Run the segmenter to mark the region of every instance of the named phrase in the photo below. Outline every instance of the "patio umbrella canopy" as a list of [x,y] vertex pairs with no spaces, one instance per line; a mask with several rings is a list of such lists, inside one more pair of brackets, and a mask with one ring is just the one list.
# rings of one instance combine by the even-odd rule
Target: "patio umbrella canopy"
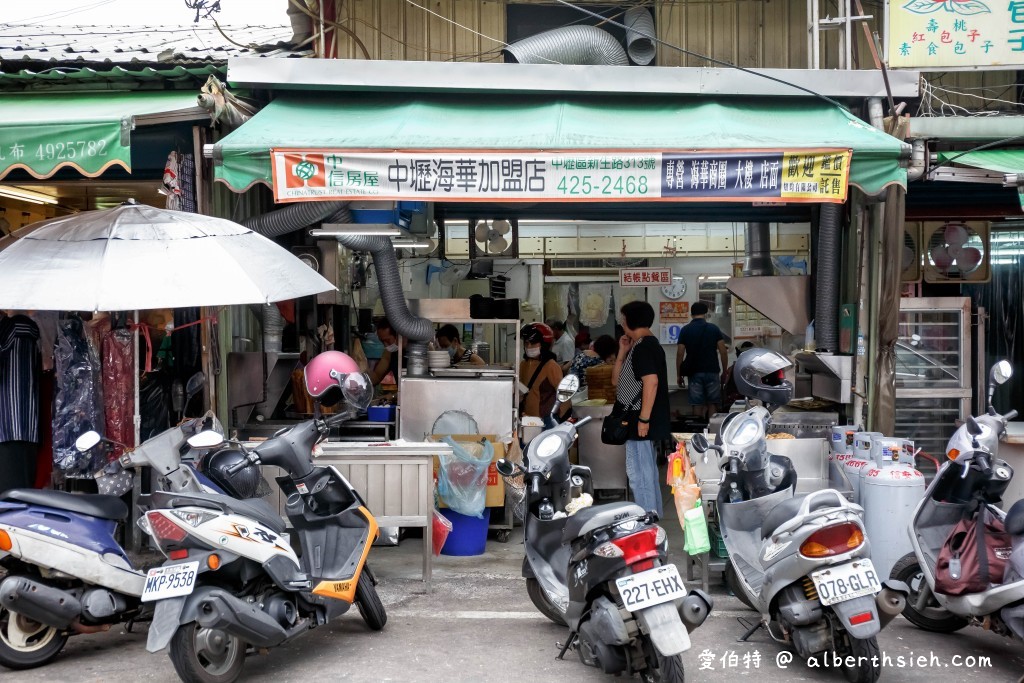
[[0,240],[0,309],[88,311],[112,311],[275,302],[332,290],[335,286],[285,249],[255,232],[228,220],[130,203],[112,209],[86,212],[32,224]]

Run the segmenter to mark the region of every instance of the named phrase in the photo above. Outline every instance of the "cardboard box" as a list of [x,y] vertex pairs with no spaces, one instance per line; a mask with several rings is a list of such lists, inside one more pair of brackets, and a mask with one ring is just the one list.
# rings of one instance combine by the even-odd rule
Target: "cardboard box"
[[[435,434],[430,436],[431,441],[441,441],[445,436],[449,436],[455,441],[477,442],[484,438],[492,444],[494,451],[492,462],[488,469],[487,476],[486,498],[485,507],[505,507],[505,486],[504,481],[497,471],[495,464],[498,460],[505,457],[505,444],[496,440],[496,435],[441,435]],[[434,476],[436,482],[440,465],[438,456],[434,456]],[[448,507],[442,499],[439,507]]]

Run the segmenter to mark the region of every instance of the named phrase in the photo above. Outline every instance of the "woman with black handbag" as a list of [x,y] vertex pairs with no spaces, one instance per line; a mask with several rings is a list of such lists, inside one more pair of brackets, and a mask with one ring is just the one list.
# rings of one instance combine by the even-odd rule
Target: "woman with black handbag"
[[662,499],[653,441],[671,438],[666,357],[658,338],[650,332],[655,316],[653,308],[645,301],[634,301],[623,305],[620,310],[620,323],[625,333],[619,340],[619,349],[611,379],[616,387],[616,413],[623,411],[620,422],[628,431],[626,441],[626,471],[634,501],[646,511],[656,511],[660,518],[663,513]]

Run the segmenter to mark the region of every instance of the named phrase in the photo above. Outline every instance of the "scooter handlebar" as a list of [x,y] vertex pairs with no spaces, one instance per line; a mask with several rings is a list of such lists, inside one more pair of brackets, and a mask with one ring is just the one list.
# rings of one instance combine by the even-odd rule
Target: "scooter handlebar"
[[1018,410],[1012,410],[1003,416],[1004,422],[1008,422],[1018,417]]
[[259,464],[259,458],[255,453],[246,454],[246,458],[231,466],[227,470],[227,474],[235,474],[251,464]]

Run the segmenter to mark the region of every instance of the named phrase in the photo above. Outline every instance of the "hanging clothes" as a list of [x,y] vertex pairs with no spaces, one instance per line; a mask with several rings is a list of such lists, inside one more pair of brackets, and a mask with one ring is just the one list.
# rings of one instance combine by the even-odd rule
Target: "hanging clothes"
[[0,313],[0,492],[12,488],[24,488],[34,486],[39,435],[39,389],[41,370],[38,326],[25,315],[4,316]]
[[56,383],[53,422],[53,454],[55,466],[67,475],[76,476],[89,476],[105,464],[105,458],[93,463],[91,457],[79,453],[75,447],[75,440],[86,431],[94,430],[103,433],[104,426],[99,355],[91,343],[82,319],[74,315],[59,321],[55,351]]
[[[123,444],[134,445],[134,395],[135,391],[134,374],[133,336],[130,330],[122,328],[107,333],[102,340],[102,386],[106,434],[107,438]],[[125,449],[117,445],[110,453],[110,461],[119,458]]]

